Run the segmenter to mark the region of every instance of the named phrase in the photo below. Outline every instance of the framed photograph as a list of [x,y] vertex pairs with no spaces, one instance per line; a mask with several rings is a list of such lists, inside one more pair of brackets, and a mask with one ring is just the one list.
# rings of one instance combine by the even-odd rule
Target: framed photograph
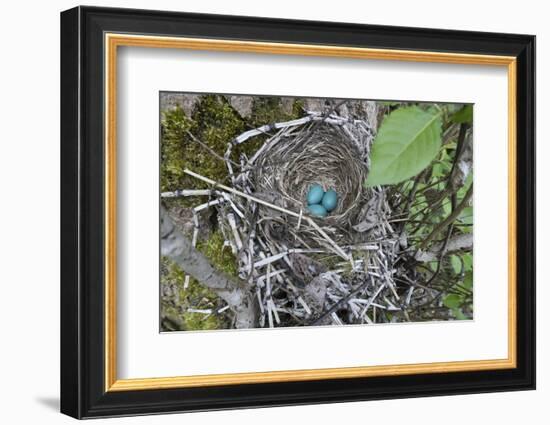
[[61,412],[80,418],[535,389],[535,36],[119,9],[79,7],[61,13],[61,190],[62,194],[61,365]]

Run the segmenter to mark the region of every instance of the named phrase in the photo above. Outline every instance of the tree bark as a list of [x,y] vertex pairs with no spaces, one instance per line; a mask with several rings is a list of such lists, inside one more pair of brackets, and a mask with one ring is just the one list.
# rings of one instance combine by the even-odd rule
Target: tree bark
[[[449,253],[456,252],[464,250],[471,250],[473,247],[473,235],[470,233],[466,234],[462,234],[454,237],[449,240],[445,250],[444,249],[443,255]],[[444,247],[444,243],[435,243],[430,250],[424,252],[420,251],[416,254],[415,259],[421,262],[427,262],[436,261],[441,253],[441,251]]]
[[191,241],[182,234],[174,225],[164,206],[161,205],[160,215],[161,225],[161,255],[168,257],[177,264],[180,268],[193,277],[201,284],[213,291],[224,300],[235,314],[235,328],[255,328],[257,321],[257,308],[252,295],[244,282],[226,275],[213,267],[205,256],[193,247]]

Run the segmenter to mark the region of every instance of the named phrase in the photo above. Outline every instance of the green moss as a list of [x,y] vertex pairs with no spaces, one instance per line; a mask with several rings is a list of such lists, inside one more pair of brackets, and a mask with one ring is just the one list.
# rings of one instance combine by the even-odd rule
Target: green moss
[[219,155],[223,157],[227,147],[227,143],[245,130],[245,123],[222,96],[206,95],[201,97],[195,107],[191,118],[188,118],[180,107],[164,112],[161,124],[161,191],[169,191],[186,188],[207,188],[206,184],[185,174],[184,169],[186,168],[219,181],[225,181],[227,177],[227,170],[224,162],[211,154],[190,136],[190,133],[197,139],[208,146]]
[[[223,97],[212,95],[204,95],[196,106],[192,116],[195,124],[192,133],[222,157],[225,152],[230,141],[245,130],[245,123],[239,115]],[[211,154],[206,154],[213,160],[209,168],[216,172],[223,171],[219,176],[220,179],[224,178],[227,173],[224,163],[218,159],[213,159]]]
[[161,125],[161,152],[160,177],[161,191],[167,191],[179,189],[179,185],[184,178],[183,168],[187,165],[185,159],[185,153],[189,149],[186,132],[191,128],[191,122],[185,115],[182,108],[178,107],[165,113]]
[[282,107],[282,99],[279,97],[255,97],[253,103],[251,118],[251,124],[256,127],[277,122],[284,121],[290,118],[290,115],[285,112]]
[[197,248],[209,259],[215,268],[229,275],[237,277],[238,273],[236,259],[229,247],[224,247],[224,238],[220,230],[213,233],[208,240],[198,244]]
[[224,328],[219,326],[219,322],[215,315],[206,316],[206,315],[198,313],[184,313],[183,317],[185,322],[185,326],[186,330],[214,330]]
[[[208,188],[207,184],[185,174],[184,169],[186,168],[220,182],[226,182],[228,178],[225,162],[214,156],[192,138],[194,137],[205,144],[220,156],[225,154],[229,142],[248,128],[255,128],[265,124],[290,120],[303,116],[303,102],[300,98],[294,101],[290,113],[285,109],[280,97],[255,97],[250,117],[245,120],[238,114],[223,96],[211,95],[203,95],[197,102],[190,117],[186,116],[182,108],[178,107],[164,112],[161,123],[161,161],[160,180],[161,192],[187,188],[201,189]],[[233,148],[231,159],[239,163],[241,155],[251,157],[269,136],[255,138]],[[186,207],[196,204],[196,199],[189,198],[169,201]]]

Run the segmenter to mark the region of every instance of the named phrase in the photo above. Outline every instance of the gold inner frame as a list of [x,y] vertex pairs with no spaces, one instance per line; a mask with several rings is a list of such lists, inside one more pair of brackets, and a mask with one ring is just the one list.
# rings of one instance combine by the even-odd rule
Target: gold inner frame
[[[516,254],[517,250],[516,203],[516,57],[503,56],[349,47],[226,40],[168,37],[106,33],[105,41],[105,218],[105,391],[122,391],[278,382],[417,374],[491,370],[515,368],[517,363],[516,352]],[[117,50],[121,46],[239,52],[334,57],[364,59],[502,66],[507,68],[508,76],[508,324],[508,357],[503,359],[390,365],[239,373],[129,379],[118,379],[116,370],[117,354],[116,295],[116,207],[116,148]]]

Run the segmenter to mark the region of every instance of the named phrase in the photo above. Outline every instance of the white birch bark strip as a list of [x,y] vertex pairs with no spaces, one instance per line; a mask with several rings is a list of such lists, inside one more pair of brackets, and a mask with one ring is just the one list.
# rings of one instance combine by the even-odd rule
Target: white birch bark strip
[[268,301],[271,307],[271,310],[273,314],[275,321],[278,324],[280,324],[280,318],[278,314],[276,306],[271,298],[269,301]]
[[271,267],[268,263],[267,267],[266,284],[266,301],[267,299],[266,305],[268,312],[268,319],[270,328],[274,328],[273,317],[273,304],[271,298],[272,297],[271,290]]
[[370,250],[375,251],[379,250],[379,246],[371,244],[357,244],[355,245],[348,245],[343,247],[346,249],[356,250],[365,251]]
[[359,313],[361,309],[354,303],[350,300],[348,303],[348,304],[350,307],[355,318],[360,318]]
[[297,298],[299,303],[303,306],[304,310],[310,315],[312,314],[311,310],[307,304],[301,296]]
[[188,307],[187,312],[192,313],[205,314],[205,315],[213,313],[211,309],[199,309],[189,308]]
[[268,319],[269,326],[270,328],[274,328],[273,315],[271,307],[272,306],[268,303],[267,305]]
[[223,201],[221,200],[223,199],[216,199],[200,205],[194,208],[193,207],[193,211],[198,212],[205,209],[218,204]]
[[262,267],[277,261],[281,259],[285,259],[288,255],[296,253],[322,253],[326,251],[320,250],[312,249],[314,250],[306,249],[289,249],[274,255],[267,257],[262,258],[261,260],[257,261],[252,265],[254,269]]
[[390,280],[388,280],[392,278],[391,277],[387,277],[389,278],[386,280],[387,285],[391,288],[390,289],[394,295],[394,296],[397,301],[400,301],[400,298],[396,291],[395,287],[392,281]]
[[[278,283],[283,284],[284,282],[283,278],[281,274],[279,274],[275,276],[275,277]],[[260,258],[264,259],[267,258],[266,254],[264,252],[260,251],[259,250],[259,254]],[[260,240],[261,242],[261,239]]]
[[263,303],[260,289],[258,286],[256,289],[256,294],[258,301],[259,307],[260,305],[260,310],[261,314],[264,314],[265,312]]
[[185,197],[194,196],[210,196],[213,192],[209,190],[188,190],[184,189],[182,190],[178,190],[170,192],[162,192],[161,195],[162,198]]
[[232,149],[232,147],[230,143],[224,155],[224,159],[228,170],[228,173],[230,177],[232,182],[234,182],[235,181],[234,172],[231,162],[230,157]]
[[230,205],[240,218],[244,220],[245,216],[244,215],[231,199],[229,195],[227,193],[223,193],[222,191],[221,195]]
[[354,303],[363,305],[367,304],[371,306],[372,307],[376,307],[382,309],[387,309],[385,306],[378,304],[374,302],[370,302],[370,300],[364,299],[354,298],[349,301]]
[[[196,247],[198,237],[199,229],[199,225],[198,216],[196,212],[192,210],[193,218],[193,223],[194,227],[193,230],[192,241],[191,243],[192,247]],[[184,282],[184,289],[188,289],[190,282],[190,275],[186,273],[185,275]]]
[[193,215],[193,222],[194,226],[192,238],[192,246],[195,247],[197,242],[199,230],[199,225],[198,216],[196,212],[194,211],[192,211]]
[[254,263],[253,267],[254,269],[262,267],[270,264],[281,259],[287,255],[289,254],[287,252],[283,252],[263,259]]
[[[280,270],[277,270],[269,273],[270,277],[275,277],[285,273],[287,271],[283,269]],[[268,274],[260,276],[257,280],[257,284],[262,285],[267,278],[267,275]]]
[[393,304],[386,296],[383,297],[384,301],[388,304],[388,310],[391,311],[400,311],[401,309]]
[[405,305],[409,305],[414,291],[416,289],[412,286],[411,286],[408,292],[405,303],[407,304]]
[[232,230],[235,241],[236,247],[239,252],[242,248],[242,243],[236,224],[234,216],[231,212],[227,214],[228,221]]
[[332,311],[331,316],[333,320],[336,325],[343,325],[342,321],[340,319],[334,311],[333,313]]
[[369,298],[368,302],[365,306],[362,311],[361,316],[365,315],[368,309],[371,305],[373,301],[377,298],[380,293],[385,286],[384,285],[380,285],[374,294]]
[[297,231],[299,229],[302,221],[303,214],[303,210],[301,208],[300,211],[298,221],[296,227]]
[[244,142],[250,138],[260,134],[264,134],[274,129],[278,130],[284,128],[298,126],[307,123],[317,118],[309,115],[305,117],[285,122],[277,123],[270,125],[265,125],[245,132],[240,135],[234,139],[233,144],[240,144]]

